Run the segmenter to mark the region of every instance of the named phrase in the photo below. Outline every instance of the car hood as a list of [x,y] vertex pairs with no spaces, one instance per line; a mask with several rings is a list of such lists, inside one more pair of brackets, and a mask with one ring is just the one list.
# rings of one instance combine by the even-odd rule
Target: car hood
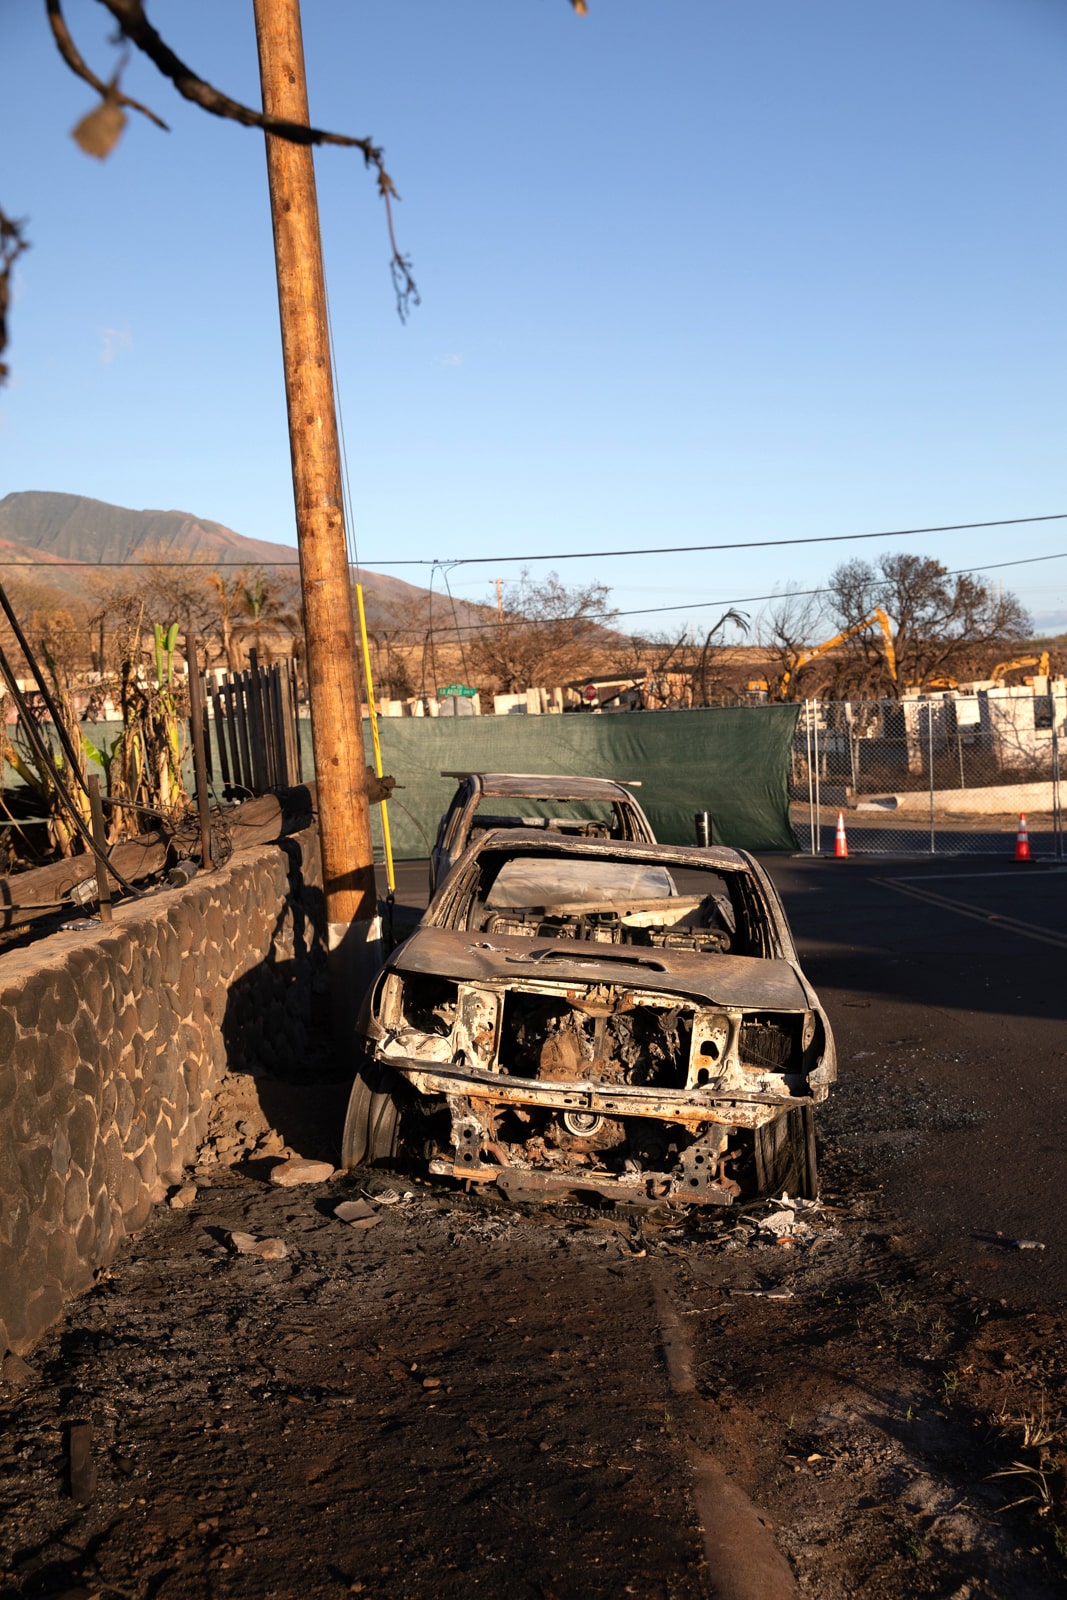
[[611,983],[646,990],[683,993],[705,1003],[737,1008],[805,1010],[817,1002],[795,967],[787,960],[589,944],[424,928],[416,931],[393,955],[388,965],[397,971],[439,976],[460,981],[532,982],[565,981],[581,985]]

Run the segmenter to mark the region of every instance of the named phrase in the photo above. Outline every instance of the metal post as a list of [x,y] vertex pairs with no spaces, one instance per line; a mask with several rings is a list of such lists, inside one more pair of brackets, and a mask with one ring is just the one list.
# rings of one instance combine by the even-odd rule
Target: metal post
[[694,814],[696,842],[697,846],[703,848],[710,847],[712,840],[712,821],[711,814],[705,810]]
[[208,871],[213,865],[210,842],[211,822],[205,744],[206,720],[201,685],[198,655],[198,639],[194,636],[186,636],[186,650],[194,765],[194,776],[199,818],[201,850],[201,867]]
[[1063,818],[1060,787],[1059,738],[1056,723],[1056,702],[1053,696],[1052,736],[1051,740],[1052,750],[1052,810],[1055,857],[1062,860],[1064,852],[1063,827]]
[[[273,226],[307,652],[306,666],[314,751],[326,916],[339,1023],[356,1007],[381,958],[381,922],[378,914],[361,713],[361,679],[343,514],[339,443],[328,335],[326,297],[312,147],[268,132],[265,138]],[[309,124],[299,0],[253,0],[265,113],[303,127]]]
[[107,843],[98,776],[91,774],[86,777],[90,806],[92,832],[97,854],[96,873],[100,918],[102,922],[110,922],[113,918],[111,888],[106,865],[107,853]]
[[934,815],[934,764],[933,729],[933,702],[927,699],[926,706],[928,725],[928,756],[929,802],[930,853],[935,855],[936,851]]
[[814,713],[813,728],[813,741],[815,761],[815,809],[819,843],[818,850],[814,853],[821,854],[821,757],[819,747],[819,703],[817,697],[811,701]]
[[807,768],[809,795],[809,849],[813,856],[817,854],[816,843],[816,826],[814,808],[813,765],[812,744],[811,701],[806,699],[804,703]]
[[[384,775],[379,734],[377,706],[374,695],[373,676],[365,614],[362,584],[356,584],[356,593],[361,640],[364,659],[365,677],[368,695],[368,705],[375,763],[375,774],[380,779]],[[380,803],[384,850],[390,906],[395,895],[396,883],[390,829],[387,797],[383,797]]]

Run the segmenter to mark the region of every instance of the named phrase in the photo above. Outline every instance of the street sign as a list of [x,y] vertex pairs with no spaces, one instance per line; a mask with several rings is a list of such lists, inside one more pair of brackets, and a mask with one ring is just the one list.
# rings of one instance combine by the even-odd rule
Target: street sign
[[599,693],[595,684],[590,683],[585,686],[583,693],[583,699],[589,704],[599,701]]
[[461,685],[451,685],[444,687],[439,687],[436,692],[439,698],[455,697],[474,698],[477,692],[474,687]]

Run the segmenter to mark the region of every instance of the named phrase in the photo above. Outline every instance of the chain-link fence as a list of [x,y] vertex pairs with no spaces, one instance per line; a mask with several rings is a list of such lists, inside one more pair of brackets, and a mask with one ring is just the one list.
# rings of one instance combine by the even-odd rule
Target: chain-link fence
[[1020,815],[1026,815],[1031,854],[1061,859],[1065,856],[1061,764],[1067,757],[1067,682],[1046,680],[1050,693],[1003,689],[909,697],[900,701],[807,701],[802,704],[791,753],[790,802],[792,824],[801,847],[812,854],[833,853],[838,812],[844,815],[849,853],[1014,855]]

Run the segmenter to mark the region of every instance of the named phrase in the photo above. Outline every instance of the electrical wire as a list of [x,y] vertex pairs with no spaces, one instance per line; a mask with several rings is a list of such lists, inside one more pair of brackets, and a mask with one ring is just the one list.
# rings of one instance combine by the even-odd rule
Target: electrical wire
[[[447,566],[583,559],[603,559],[632,556],[711,552],[857,541],[972,530],[1067,519],[1067,512],[1045,515],[854,534],[810,536],[697,545],[506,555],[448,558]],[[422,559],[375,561],[375,566],[443,565],[440,557],[433,561]]]
[[[738,541],[708,544],[522,554],[441,558],[370,558],[368,564],[371,568],[400,566],[449,567],[479,564],[621,558],[634,556],[733,551],[905,537],[1031,524],[1067,519],[1066,513],[1061,513],[840,535],[800,536],[779,539]],[[299,561],[197,561],[188,562],[56,561],[0,562],[0,567],[74,567],[84,569],[96,567],[154,567],[181,566],[214,568],[255,564],[280,567],[299,566]]]
[[[582,621],[602,621],[607,624],[620,617],[642,616],[709,608],[717,606],[730,607],[793,598],[807,598],[829,593],[829,585],[814,588],[775,592],[752,596],[735,597],[727,599],[690,600],[665,606],[614,609],[555,619],[562,623]],[[949,570],[946,576],[959,576],[1067,558],[1067,551]],[[456,619],[455,600],[446,579],[449,596],[453,603],[453,628],[449,630],[457,635],[487,632],[499,626],[495,612],[483,622],[460,624]],[[426,630],[396,630],[393,636],[399,642],[415,642],[426,637]],[[443,566],[435,562],[431,571],[430,596],[431,620],[434,573]],[[84,629],[61,630],[63,637],[82,637]],[[463,601],[464,605],[490,610],[483,602]]]
[[465,648],[460,630],[460,626],[456,609],[456,602],[450,586],[448,570],[442,568],[442,575],[451,605],[454,626],[459,644],[465,683],[469,683],[470,677]]

